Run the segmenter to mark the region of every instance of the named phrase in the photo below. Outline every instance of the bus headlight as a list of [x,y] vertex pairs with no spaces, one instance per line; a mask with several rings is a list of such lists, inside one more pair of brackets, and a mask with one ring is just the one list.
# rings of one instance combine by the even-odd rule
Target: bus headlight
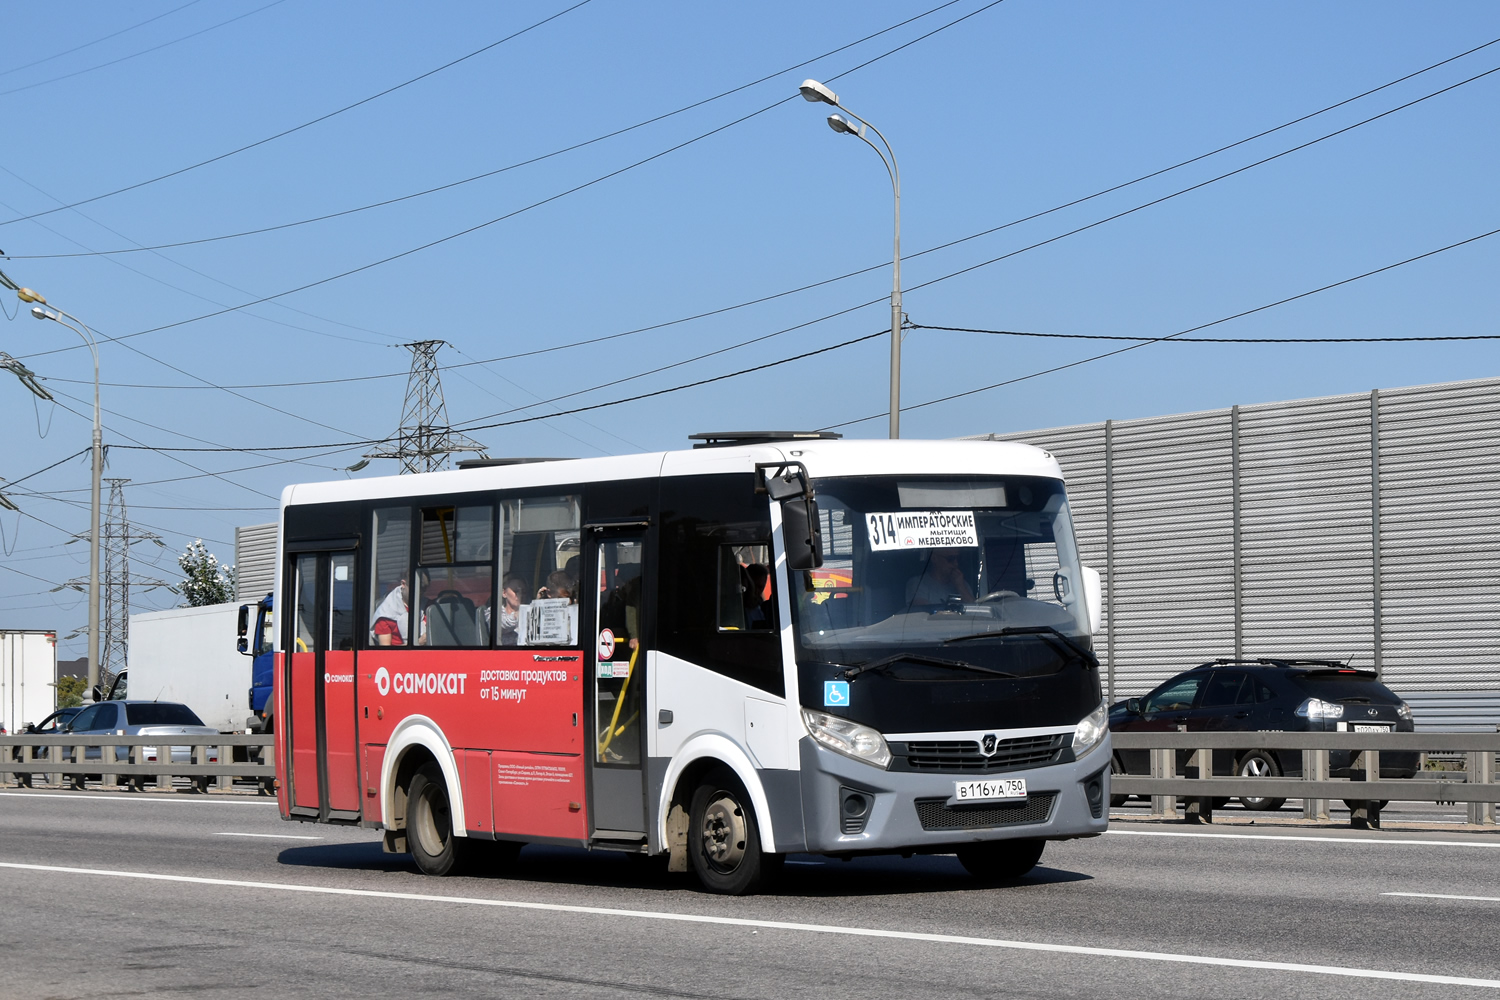
[[1072,741],[1072,748],[1075,759],[1081,758],[1098,746],[1108,731],[1108,717],[1107,706],[1102,703],[1076,725]]
[[883,768],[888,766],[893,756],[882,734],[873,728],[825,713],[803,708],[802,717],[811,736],[822,745],[834,751],[857,760]]

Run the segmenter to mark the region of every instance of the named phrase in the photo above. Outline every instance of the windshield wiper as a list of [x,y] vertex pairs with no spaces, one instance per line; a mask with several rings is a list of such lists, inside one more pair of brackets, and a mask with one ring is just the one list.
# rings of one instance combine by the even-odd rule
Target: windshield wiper
[[899,662],[909,662],[919,664],[966,670],[1006,678],[1018,678],[1016,674],[981,666],[960,660],[954,660],[917,653],[899,653],[844,668],[840,676],[846,681],[851,680],[865,672],[885,669]]
[[1093,652],[1079,645],[1071,638],[1054,627],[1045,625],[1038,626],[1014,626],[950,638],[943,641],[943,645],[967,641],[1016,635],[1037,635],[1055,644],[1059,642],[1086,664],[1097,669],[1100,661]]

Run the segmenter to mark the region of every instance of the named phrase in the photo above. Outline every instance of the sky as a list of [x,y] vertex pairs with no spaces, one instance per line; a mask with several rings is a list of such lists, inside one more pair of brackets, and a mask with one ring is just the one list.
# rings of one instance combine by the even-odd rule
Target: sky
[[[11,3],[0,83],[10,125],[0,155],[0,269],[98,334],[109,477],[122,478],[133,524],[163,539],[135,547],[133,570],[176,581],[176,554],[196,538],[232,562],[234,526],[269,522],[285,484],[396,473],[389,459],[344,472],[399,426],[412,340],[439,339],[448,417],[497,456],[588,456],[682,447],[694,431],[834,427],[853,437],[886,436],[893,191],[875,151],[823,123],[830,108],[796,96],[804,77],[823,80],[888,139],[900,163],[904,302],[902,436],[943,439],[1497,375],[1493,341],[1272,345],[1265,338],[1495,336],[1500,235],[1441,250],[1500,228],[1498,73],[1500,41],[1500,7],[1490,3],[1044,3],[1039,0],[702,4],[604,0],[420,5],[293,0]],[[55,405],[0,371],[0,488],[22,511],[0,513],[0,628],[77,629],[87,618],[83,594],[51,588],[87,574],[88,495],[91,363],[77,333],[34,317],[6,291],[0,348],[36,371]],[[1156,344],[1045,374],[1127,344],[955,332],[923,327],[1163,338],[1427,254],[1431,256],[1186,335],[1251,339],[1241,344]],[[135,610],[170,607],[181,598],[159,589],[132,595]],[[61,642],[61,657],[83,655],[82,637]]]

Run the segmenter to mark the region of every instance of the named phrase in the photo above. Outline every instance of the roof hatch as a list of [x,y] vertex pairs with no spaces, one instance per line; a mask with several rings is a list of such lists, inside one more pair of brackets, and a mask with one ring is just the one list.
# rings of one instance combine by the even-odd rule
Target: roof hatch
[[816,440],[834,440],[842,438],[842,434],[831,431],[731,431],[729,432],[708,432],[689,435],[689,439],[695,441],[694,448],[705,448],[793,441]]

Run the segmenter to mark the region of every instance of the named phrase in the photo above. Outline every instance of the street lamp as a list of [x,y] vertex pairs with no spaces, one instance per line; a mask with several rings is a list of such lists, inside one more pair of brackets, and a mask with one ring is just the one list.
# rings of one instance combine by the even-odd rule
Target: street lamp
[[[21,302],[41,303],[32,307],[31,313],[37,320],[51,320],[72,330],[84,340],[92,353],[94,372],[94,408],[93,412],[89,603],[88,666],[88,691],[91,695],[99,684],[100,600],[99,588],[101,497],[101,486],[103,455],[99,382],[99,360],[96,341],[92,332],[82,321],[58,308],[46,309],[46,298],[26,287],[16,289]],[[63,318],[72,319],[73,323],[66,322]]]
[[[893,186],[894,198],[894,255],[893,290],[891,298],[891,338],[889,438],[899,439],[901,336],[904,316],[902,310],[900,264],[900,175],[893,149],[880,131],[864,119],[850,111],[841,104],[837,95],[820,82],[808,79],[799,86],[800,93],[809,102],[820,102],[840,108],[849,118],[837,114],[829,115],[828,124],[834,131],[855,136],[865,142],[879,155],[886,166]],[[884,147],[884,151],[866,137],[866,130],[875,132]]]

